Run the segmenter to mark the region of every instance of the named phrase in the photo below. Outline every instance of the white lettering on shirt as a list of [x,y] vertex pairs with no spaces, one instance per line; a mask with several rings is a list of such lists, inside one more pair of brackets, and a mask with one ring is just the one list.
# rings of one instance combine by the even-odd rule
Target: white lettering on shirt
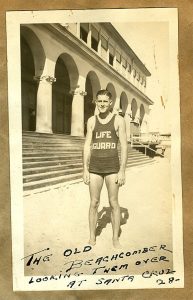
[[111,131],[99,131],[101,132],[96,132],[96,139],[103,138],[111,138]]

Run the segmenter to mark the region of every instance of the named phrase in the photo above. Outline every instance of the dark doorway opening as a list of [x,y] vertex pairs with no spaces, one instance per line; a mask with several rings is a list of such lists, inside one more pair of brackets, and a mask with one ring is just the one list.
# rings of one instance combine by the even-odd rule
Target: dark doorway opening
[[22,36],[21,39],[21,86],[22,108],[22,130],[31,131],[35,131],[36,129],[36,112],[37,94],[37,90],[38,86],[37,82],[34,81],[35,71],[34,61],[32,53],[30,48],[28,44]]
[[72,96],[70,93],[70,80],[68,71],[62,58],[59,57],[57,61],[56,66],[55,72],[56,82],[53,83],[52,96],[52,123],[53,128],[52,128],[54,133],[59,133],[70,134],[71,132],[71,123],[72,101]]

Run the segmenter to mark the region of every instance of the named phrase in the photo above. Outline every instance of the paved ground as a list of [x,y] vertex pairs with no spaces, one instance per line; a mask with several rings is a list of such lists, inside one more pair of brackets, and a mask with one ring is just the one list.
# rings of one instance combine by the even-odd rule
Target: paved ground
[[[41,262],[38,267],[36,264],[26,268],[25,275],[46,275],[57,274],[65,269],[64,263],[71,260],[80,259],[95,259],[99,257],[124,252],[124,258],[116,261],[113,265],[129,262],[129,272],[134,274],[142,271],[148,268],[156,270],[161,268],[172,267],[172,254],[167,251],[161,250],[140,255],[135,253],[129,257],[125,257],[125,253],[129,251],[131,254],[135,250],[141,250],[145,247],[158,246],[162,244],[166,244],[168,249],[172,249],[172,204],[170,175],[170,164],[168,158],[158,158],[154,164],[132,168],[126,172],[126,182],[125,186],[121,188],[119,196],[121,209],[121,232],[120,241],[122,245],[122,249],[116,251],[112,246],[112,230],[110,220],[110,213],[105,185],[102,190],[101,203],[99,209],[99,222],[97,232],[97,244],[92,250],[84,253],[74,254],[67,257],[63,257],[63,252],[67,249],[74,249],[77,247],[81,252],[88,243],[89,230],[88,229],[88,220],[89,198],[88,186],[81,182],[51,191],[29,196],[24,198],[24,223],[25,255],[50,247],[50,251],[44,253],[52,253],[51,262]],[[164,254],[169,258],[170,263],[164,261],[145,264],[142,260],[146,258],[159,257]],[[84,273],[90,272],[91,266],[84,266]],[[127,272],[128,275],[128,270],[120,270],[117,274]],[[136,261],[141,261],[140,265],[136,267]],[[101,274],[105,270],[100,269],[97,274]]]

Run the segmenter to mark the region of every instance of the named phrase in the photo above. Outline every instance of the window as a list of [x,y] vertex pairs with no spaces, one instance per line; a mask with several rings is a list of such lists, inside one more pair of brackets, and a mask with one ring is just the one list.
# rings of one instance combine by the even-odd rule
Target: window
[[98,41],[93,38],[92,36],[91,38],[91,48],[95,50],[97,53],[98,49]]
[[80,39],[82,39],[86,44],[87,42],[88,35],[89,29],[89,24],[87,23],[81,23],[80,26]]
[[91,48],[95,50],[96,51],[98,51],[99,38],[99,34],[96,28],[92,26],[91,29]]
[[101,53],[102,59],[103,57],[106,61],[107,57],[108,43],[107,39],[103,36],[101,34]]
[[114,57],[110,52],[109,55],[109,64],[113,66]]
[[137,72],[137,80],[140,81],[140,74],[141,73]]
[[133,77],[135,78],[136,77],[136,73],[137,73],[135,69],[133,69]]
[[116,52],[116,69],[119,73],[121,70],[121,55],[117,50]]
[[132,64],[128,63],[128,72],[131,73],[131,65]]
[[121,55],[117,50],[116,52],[116,61],[120,63],[121,63]]
[[106,38],[102,36],[101,37],[101,47],[107,51],[108,47],[108,42]]
[[126,59],[122,58],[122,65],[125,70],[127,67],[127,63]]
[[113,66],[114,56],[114,49],[112,45],[110,43],[109,46],[109,64]]

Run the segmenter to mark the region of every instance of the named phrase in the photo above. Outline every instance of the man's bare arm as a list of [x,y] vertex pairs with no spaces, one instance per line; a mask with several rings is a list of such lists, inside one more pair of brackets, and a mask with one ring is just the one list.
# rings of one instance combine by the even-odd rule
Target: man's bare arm
[[125,121],[122,117],[118,116],[117,117],[118,131],[120,144],[121,150],[121,154],[120,169],[118,173],[117,181],[119,185],[123,185],[125,182],[125,171],[127,162],[128,154],[127,138],[126,133],[126,128]]
[[83,155],[83,179],[85,184],[89,184],[89,170],[88,172],[90,158],[91,146],[92,137],[92,133],[93,117],[92,117],[88,119],[87,126],[87,132],[84,146]]

